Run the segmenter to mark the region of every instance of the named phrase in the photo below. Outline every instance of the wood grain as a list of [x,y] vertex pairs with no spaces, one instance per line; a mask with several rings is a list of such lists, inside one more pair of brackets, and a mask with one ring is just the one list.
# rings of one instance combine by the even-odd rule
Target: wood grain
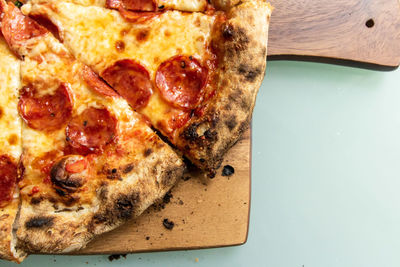
[[[251,141],[250,131],[247,131],[243,137],[228,153],[222,165],[228,164],[234,167],[235,173],[229,177],[222,177],[220,168],[217,176],[213,179],[204,178],[200,172],[193,172],[186,176],[191,178],[186,181],[182,180],[171,190],[173,197],[164,209],[151,207],[140,217],[111,232],[100,236],[89,244],[85,249],[73,254],[120,254],[134,252],[143,252],[169,250],[188,249],[237,245],[245,243],[247,238],[250,201],[250,169]],[[176,223],[172,230],[167,230],[163,225],[163,221],[166,218]]]
[[307,0],[269,0],[275,8],[271,19],[268,56],[289,55],[335,58],[394,67],[400,65],[400,5],[398,0]]

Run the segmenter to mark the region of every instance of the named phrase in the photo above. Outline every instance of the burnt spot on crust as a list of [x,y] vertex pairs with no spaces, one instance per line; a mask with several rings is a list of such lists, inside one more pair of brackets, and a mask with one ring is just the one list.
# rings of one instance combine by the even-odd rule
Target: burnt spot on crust
[[30,204],[34,205],[38,205],[39,204],[44,200],[43,196],[39,196],[41,197],[32,197],[30,201]]
[[147,148],[149,149],[145,149],[144,154],[145,157],[147,157],[153,153],[153,149],[151,148]]
[[98,195],[100,200],[105,201],[107,198],[108,190],[107,185],[108,187],[108,183],[106,182],[102,182],[99,188],[99,193]]
[[238,124],[237,121],[236,115],[233,115],[229,117],[225,122],[225,123],[229,130],[233,130],[236,126]]
[[54,217],[46,216],[38,216],[30,219],[25,223],[25,227],[28,229],[39,228],[45,228],[53,226],[54,222]]
[[235,88],[229,96],[229,101],[232,103],[237,103],[240,107],[240,108],[244,110],[248,110],[251,106],[251,98],[247,97],[242,91],[240,88]]
[[122,179],[120,171],[116,168],[113,168],[108,165],[108,164],[104,164],[100,172],[100,174],[101,174],[105,175],[107,179],[114,180],[119,180],[121,181]]
[[218,139],[218,135],[216,131],[211,129],[215,128],[214,127],[217,121],[215,118],[211,123],[203,122],[196,122],[189,125],[182,133],[184,138],[191,143],[196,144],[201,146],[205,146],[210,144],[214,142]]
[[228,53],[228,56],[231,56],[237,54],[237,52],[245,50],[248,46],[250,42],[248,35],[246,34],[246,30],[240,27],[236,27],[230,24],[224,24],[222,27],[222,36],[225,41],[228,41],[226,49]]
[[124,195],[120,196],[117,200],[114,205],[114,212],[119,219],[127,220],[131,218],[134,212],[134,208],[135,208],[140,199],[140,196],[138,192],[134,192],[128,195]]
[[168,168],[170,169],[165,170],[161,178],[161,185],[167,187],[171,186],[175,183],[176,179],[176,177],[179,177],[184,173],[179,171],[182,170],[183,172],[183,169],[182,168],[178,166],[179,167]]
[[124,165],[122,172],[125,174],[129,173],[133,170],[134,166],[134,164],[130,163],[131,164],[127,164],[125,167]]
[[253,67],[246,64],[240,64],[238,68],[238,73],[242,75],[248,82],[254,82],[256,78],[262,74],[262,68],[258,67]]

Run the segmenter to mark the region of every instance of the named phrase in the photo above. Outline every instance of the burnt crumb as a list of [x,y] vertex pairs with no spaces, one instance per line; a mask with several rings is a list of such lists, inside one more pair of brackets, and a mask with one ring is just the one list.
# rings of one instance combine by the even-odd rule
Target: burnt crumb
[[167,204],[170,203],[170,200],[173,196],[171,192],[169,191],[164,195],[163,199],[163,203]]
[[222,172],[222,176],[229,176],[233,175],[235,171],[234,172],[234,168],[230,165],[225,165],[223,168]]
[[114,167],[111,171],[112,175],[113,174],[117,173],[117,169],[115,168]]
[[37,216],[39,217],[34,217],[29,220],[25,223],[25,227],[28,229],[34,228],[38,228],[51,227],[54,223],[54,217],[44,216]]
[[171,230],[173,229],[175,225],[173,221],[171,221],[166,218],[163,220],[163,225],[166,229]]
[[151,155],[152,151],[153,152],[152,148],[147,148],[149,149],[145,149],[144,154],[145,157],[149,157],[147,156]]
[[125,258],[126,258],[126,255],[128,254],[113,254],[109,256],[108,255],[108,259],[109,261],[118,260],[122,257],[121,256]]
[[179,205],[183,205],[185,203],[181,200],[179,200],[178,203]]
[[238,70],[239,74],[243,75],[247,81],[252,82],[260,75],[261,75],[262,71],[261,68],[256,68],[248,66],[250,65],[244,64],[240,64],[240,67],[239,65]]
[[164,9],[165,6],[163,5],[158,6],[159,9]]
[[149,240],[151,238],[148,236],[146,236],[146,240]]
[[183,181],[187,181],[191,179],[191,177],[189,176],[183,176],[182,179]]

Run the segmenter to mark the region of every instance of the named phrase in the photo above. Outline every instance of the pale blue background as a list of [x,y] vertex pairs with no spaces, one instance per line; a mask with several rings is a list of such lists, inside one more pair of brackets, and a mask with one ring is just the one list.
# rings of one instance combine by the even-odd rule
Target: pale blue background
[[[127,258],[110,263],[106,256],[77,257],[65,256],[30,256],[21,266],[209,266],[266,266],[281,267],[377,266],[400,266],[400,85],[400,70],[392,72],[381,72],[314,63],[276,61],[269,64],[265,80],[258,96],[253,122],[253,164],[251,216],[248,242],[244,246],[216,249],[127,255]],[[7,262],[0,262],[0,266],[12,266]]]

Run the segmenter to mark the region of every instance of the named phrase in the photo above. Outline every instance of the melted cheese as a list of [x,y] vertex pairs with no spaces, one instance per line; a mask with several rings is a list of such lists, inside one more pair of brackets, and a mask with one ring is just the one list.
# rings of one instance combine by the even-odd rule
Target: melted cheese
[[[141,117],[132,110],[124,99],[117,97],[105,97],[91,90],[81,76],[81,71],[84,65],[73,58],[58,41],[50,33],[42,37],[36,38],[36,42],[31,47],[31,52],[25,56],[21,69],[23,85],[31,84],[39,88],[42,94],[51,94],[57,88],[60,83],[68,83],[73,99],[73,107],[72,116],[77,116],[89,107],[106,108],[117,120],[117,147],[125,148],[130,151],[126,156],[118,160],[114,150],[109,151],[94,157],[92,162],[93,170],[93,177],[84,185],[86,190],[78,193],[81,203],[90,202],[93,198],[100,181],[98,174],[99,169],[106,162],[111,166],[134,161],[141,157],[143,151],[148,143],[140,142],[134,138],[156,136],[142,120]],[[43,171],[43,167],[51,167],[52,160],[62,156],[66,141],[65,125],[58,130],[50,132],[32,129],[24,123],[22,132],[24,137],[23,142],[23,161],[25,168],[24,180],[20,183],[22,198],[29,199],[32,195],[32,188],[39,187],[39,194],[57,196],[51,185],[44,182],[48,174]],[[132,138],[123,138],[128,134]],[[50,155],[45,162],[46,155]],[[133,131],[136,135],[132,135]]]
[[[94,6],[83,7],[72,3],[60,2],[56,0],[48,0],[46,4],[39,4],[34,0],[23,8],[23,12],[32,15],[44,15],[50,18],[54,24],[58,26],[65,44],[75,57],[92,67],[97,73],[101,73],[115,62],[122,59],[135,59],[149,71],[151,79],[154,81],[155,74],[160,64],[167,59],[176,55],[190,55],[201,60],[209,54],[207,47],[210,42],[210,35],[215,17],[201,13],[184,13],[176,11],[166,11],[161,15],[154,18],[148,23],[138,24],[129,23],[116,11]],[[139,111],[149,118],[152,124],[156,126],[173,116],[170,105],[163,101],[158,91],[156,89],[147,106]],[[124,49],[117,49],[118,44],[123,44]],[[167,136],[171,133],[163,132]]]
[[2,95],[0,99],[0,154],[10,154],[17,161],[21,153],[21,120],[18,114],[17,108],[18,98],[18,91],[20,88],[20,62],[8,48],[4,40],[0,37],[0,87]]

